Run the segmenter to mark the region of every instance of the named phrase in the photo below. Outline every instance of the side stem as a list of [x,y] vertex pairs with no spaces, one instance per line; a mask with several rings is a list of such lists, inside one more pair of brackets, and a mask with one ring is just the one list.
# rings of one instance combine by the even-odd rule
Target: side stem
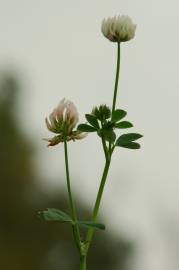
[[77,216],[76,211],[73,200],[71,189],[70,179],[69,168],[68,155],[67,142],[68,141],[64,140],[64,145],[65,161],[66,173],[67,185],[69,200],[69,202],[71,210],[72,218],[75,224],[73,226],[73,233],[76,244],[79,250],[80,250],[81,246],[80,244],[81,242],[80,237],[79,228],[76,222],[77,220]]

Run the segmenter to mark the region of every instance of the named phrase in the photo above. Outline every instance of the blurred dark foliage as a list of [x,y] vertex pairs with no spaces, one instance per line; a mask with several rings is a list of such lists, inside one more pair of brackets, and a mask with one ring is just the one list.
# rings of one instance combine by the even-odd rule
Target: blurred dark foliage
[[[54,223],[46,223],[38,219],[37,212],[48,207],[54,207],[68,212],[68,205],[65,191],[60,191],[52,196],[48,196],[42,192],[36,184],[40,178],[34,173],[32,160],[34,152],[34,147],[32,143],[19,126],[16,113],[17,109],[17,101],[20,89],[16,77],[7,74],[0,79],[0,185],[0,265],[0,269],[7,270],[72,270],[79,269],[79,260],[77,251],[72,241],[71,228],[66,225]],[[99,270],[112,270],[116,269],[127,270],[127,263],[133,250],[131,243],[127,242],[121,238],[110,236],[110,232],[97,231],[88,258],[88,269]],[[83,218],[89,218],[90,214],[89,210],[84,208],[82,202],[77,204],[81,205],[80,214]]]

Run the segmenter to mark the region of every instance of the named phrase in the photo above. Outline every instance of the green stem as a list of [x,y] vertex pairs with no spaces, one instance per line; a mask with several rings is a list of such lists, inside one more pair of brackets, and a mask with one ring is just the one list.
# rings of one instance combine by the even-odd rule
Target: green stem
[[108,158],[109,159],[108,149],[106,143],[106,142],[103,135],[102,136],[102,143],[105,156],[107,162]]
[[113,102],[112,109],[112,113],[115,109],[116,103],[117,94],[118,86],[119,77],[120,65],[120,43],[121,42],[117,43],[117,60],[116,75],[115,84],[114,91]]
[[80,259],[80,270],[86,270],[86,256],[81,256]]
[[68,155],[67,142],[65,138],[64,143],[65,161],[66,171],[67,185],[69,200],[71,210],[72,218],[75,224],[74,226],[73,224],[73,233],[76,244],[79,250],[81,247],[81,243],[79,229],[78,225],[76,224],[77,218],[76,210],[74,204],[71,190],[70,179],[69,168]]
[[[117,60],[116,73],[115,84],[113,97],[112,112],[112,114],[115,110],[116,104],[117,95],[118,85],[119,79],[120,63],[120,42],[118,42],[117,45]],[[112,145],[111,147],[111,143],[109,143],[109,151],[112,155],[111,149]]]
[[[96,220],[98,213],[103,192],[107,177],[110,165],[111,158],[112,152],[113,154],[114,146],[111,150],[111,144],[109,144],[109,148],[107,148],[106,143],[103,137],[102,138],[102,142],[105,156],[106,160],[105,166],[103,172],[100,185],[97,196],[95,204],[93,211],[92,220],[94,222],[96,222]],[[112,108],[112,112],[115,110],[117,94],[119,78],[120,64],[120,43],[118,43],[117,48],[117,62],[116,75],[114,91]],[[90,228],[87,233],[85,241],[87,245],[86,254],[87,254],[89,248],[91,243],[94,232],[95,231],[91,228]]]
[[[96,222],[96,220],[98,213],[101,200],[103,192],[107,177],[109,169],[110,164],[110,160],[106,160],[106,161],[103,173],[101,180],[100,186],[98,192],[95,204],[93,211],[92,220],[94,222]],[[90,246],[91,242],[94,232],[94,230],[90,228],[87,233],[85,241],[87,244],[87,251]]]

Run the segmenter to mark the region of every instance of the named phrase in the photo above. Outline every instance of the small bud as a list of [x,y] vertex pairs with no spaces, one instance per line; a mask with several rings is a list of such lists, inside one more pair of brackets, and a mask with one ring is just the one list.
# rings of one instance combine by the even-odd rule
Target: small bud
[[106,105],[101,105],[98,107],[94,107],[92,111],[92,114],[96,116],[98,120],[99,119],[101,121],[107,119],[109,119],[111,116],[111,112],[110,108]]

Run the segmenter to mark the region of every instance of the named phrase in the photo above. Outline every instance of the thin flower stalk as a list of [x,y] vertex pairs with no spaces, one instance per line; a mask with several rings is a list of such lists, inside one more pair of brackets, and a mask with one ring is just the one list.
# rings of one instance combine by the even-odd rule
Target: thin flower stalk
[[65,138],[64,143],[64,147],[65,159],[66,175],[67,185],[69,201],[70,206],[71,210],[72,217],[75,225],[72,226],[74,239],[75,239],[75,242],[79,250],[81,249],[81,244],[79,228],[76,222],[77,222],[77,215],[76,210],[73,199],[72,195],[70,179],[69,167],[68,156],[67,142]]

